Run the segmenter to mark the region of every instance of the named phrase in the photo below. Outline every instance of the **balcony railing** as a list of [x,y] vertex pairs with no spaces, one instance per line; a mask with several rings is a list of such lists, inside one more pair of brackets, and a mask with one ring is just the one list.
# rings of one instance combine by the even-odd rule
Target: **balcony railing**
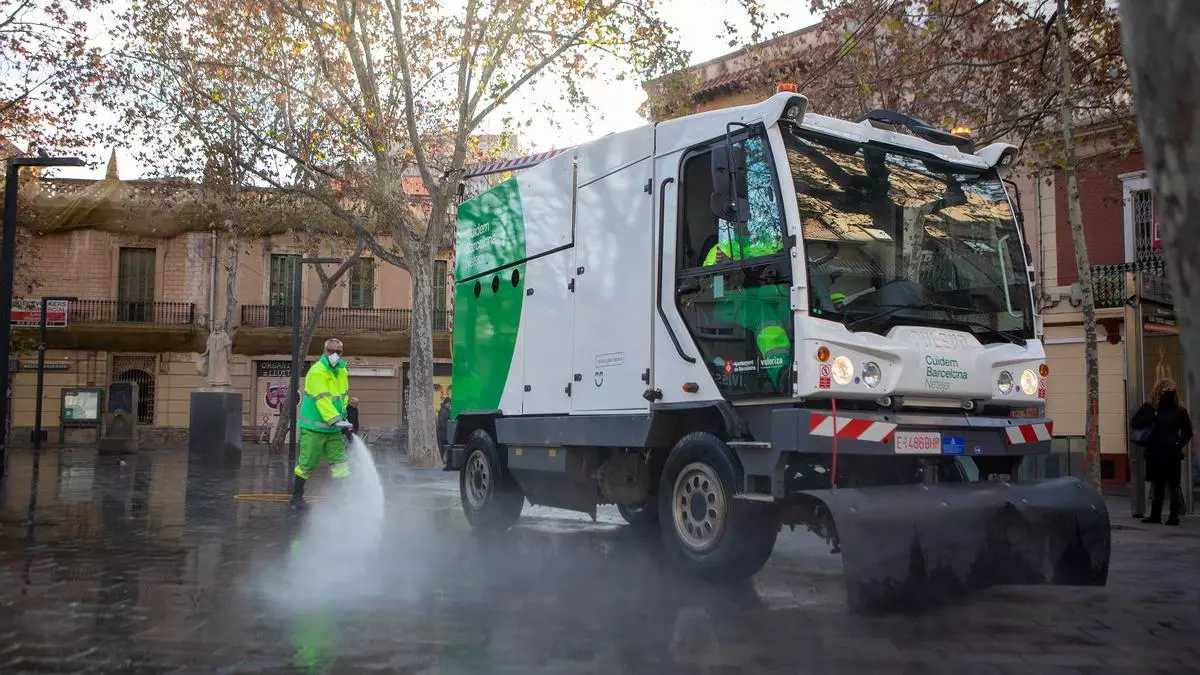
[[[412,317],[410,309],[366,309],[326,307],[321,314],[317,325],[319,329],[371,332],[405,331],[411,329]],[[250,328],[289,327],[293,325],[294,310],[291,306],[273,305],[243,305],[241,309],[241,326]],[[449,312],[434,312],[432,329],[436,332],[445,332],[449,328]],[[301,307],[301,326],[306,326],[311,321],[314,307]]]
[[160,325],[187,326],[204,324],[203,318],[196,313],[195,304],[178,302],[135,302],[104,300],[74,300],[68,304],[68,324],[107,323],[130,323]]
[[1100,309],[1124,307],[1129,295],[1126,285],[1126,274],[1132,272],[1140,275],[1140,294],[1142,300],[1173,306],[1173,293],[1162,261],[1154,261],[1094,266],[1092,270],[1095,306]]

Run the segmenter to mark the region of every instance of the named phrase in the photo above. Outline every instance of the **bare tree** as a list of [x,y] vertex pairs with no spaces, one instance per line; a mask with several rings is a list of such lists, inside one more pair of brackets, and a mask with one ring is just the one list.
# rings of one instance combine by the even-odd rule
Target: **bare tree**
[[1058,58],[1060,65],[1061,81],[1059,94],[1060,108],[1059,122],[1063,138],[1063,159],[1062,166],[1066,181],[1066,201],[1081,294],[1084,319],[1086,400],[1085,405],[1085,434],[1087,446],[1087,472],[1095,489],[1101,490],[1100,454],[1098,444],[1097,411],[1099,400],[1099,363],[1093,283],[1086,242],[1076,174],[1076,143],[1074,135],[1074,118],[1072,71],[1067,20],[1066,0],[1058,0],[1055,23],[1058,36]]
[[[562,99],[540,105],[549,118],[565,107],[586,108],[593,90],[586,84],[632,71],[646,77],[684,65],[686,58],[649,0],[584,0],[568,3],[481,0],[413,2],[409,0],[272,0],[248,5],[240,0],[199,0],[181,5],[170,0],[148,0],[132,6],[123,27],[132,44],[123,56],[128,68],[121,81],[134,92],[149,82],[187,93],[190,105],[170,107],[175,119],[191,119],[192,111],[231,107],[247,151],[234,159],[260,183],[307,197],[365,239],[374,256],[406,270],[412,279],[411,386],[406,397],[409,458],[422,465],[438,462],[433,401],[433,330],[434,258],[444,246],[467,163],[484,157],[476,141],[486,120],[497,119],[506,131],[519,122],[509,110],[516,94],[537,82],[556,82]],[[141,124],[162,118],[162,106],[140,106],[127,106]],[[235,102],[224,101],[223,92],[237,90]],[[413,208],[417,197],[427,200],[427,209]],[[183,145],[196,143],[191,134],[184,133]]]

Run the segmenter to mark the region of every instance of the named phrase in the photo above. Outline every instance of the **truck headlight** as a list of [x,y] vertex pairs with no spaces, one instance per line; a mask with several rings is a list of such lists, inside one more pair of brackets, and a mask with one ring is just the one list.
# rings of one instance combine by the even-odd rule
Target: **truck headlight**
[[850,359],[842,354],[833,359],[831,366],[831,371],[832,379],[839,385],[847,385],[852,381],[854,373],[853,365]]
[[1037,377],[1033,370],[1029,369],[1025,369],[1021,374],[1020,383],[1022,392],[1027,395],[1033,395],[1037,390],[1038,382]]
[[999,376],[997,382],[997,387],[1000,393],[1004,395],[1007,395],[1012,392],[1014,384],[1013,375],[1008,371],[1002,371]]
[[870,388],[875,388],[881,382],[881,370],[877,363],[871,361],[864,363],[861,376],[864,384]]

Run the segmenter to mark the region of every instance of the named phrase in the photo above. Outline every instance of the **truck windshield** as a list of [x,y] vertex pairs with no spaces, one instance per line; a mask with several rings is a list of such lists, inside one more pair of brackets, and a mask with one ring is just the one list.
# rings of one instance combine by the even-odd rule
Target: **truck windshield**
[[859,144],[817,135],[790,125],[781,125],[791,174],[796,190],[807,261],[811,315],[839,321],[856,331],[886,332],[896,324],[938,325],[972,331],[983,343],[1021,340],[1033,337],[1032,299],[1020,232],[1002,183],[995,171],[981,171],[887,147]]

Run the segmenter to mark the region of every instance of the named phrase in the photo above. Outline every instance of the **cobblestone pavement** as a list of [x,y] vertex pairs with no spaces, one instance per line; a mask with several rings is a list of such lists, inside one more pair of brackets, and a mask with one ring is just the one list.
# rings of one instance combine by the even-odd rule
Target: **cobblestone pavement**
[[[0,672],[185,673],[304,672],[306,660],[333,672],[614,674],[735,673],[841,674],[1200,673],[1200,525],[1192,518],[1179,528],[1151,527],[1131,520],[1127,503],[1113,503],[1114,554],[1107,588],[1013,587],[981,592],[959,605],[921,614],[860,617],[847,613],[838,559],[813,535],[784,532],[772,561],[753,582],[722,591],[673,578],[660,563],[656,547],[607,508],[593,524],[587,516],[527,507],[519,527],[503,536],[471,535],[458,508],[456,474],[403,468],[398,461],[379,460],[386,499],[379,556],[363,562],[346,543],[325,546],[323,567],[290,564],[312,544],[283,504],[237,501],[233,495],[286,491],[287,463],[248,451],[239,470],[190,468],[180,451],[152,451],[122,459],[83,451],[45,451],[37,462],[31,453],[10,453],[0,524]],[[309,489],[318,498],[328,487],[323,468]]]

